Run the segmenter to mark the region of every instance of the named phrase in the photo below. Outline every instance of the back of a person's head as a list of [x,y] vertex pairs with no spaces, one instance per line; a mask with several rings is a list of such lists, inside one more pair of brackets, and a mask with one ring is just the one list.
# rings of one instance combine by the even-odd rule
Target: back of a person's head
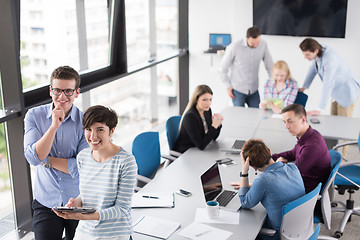
[[260,32],[259,29],[255,26],[252,27],[247,30],[247,32],[246,37],[248,38],[252,37],[250,38],[258,38],[256,37],[260,36]]
[[77,71],[72,68],[73,67],[67,66],[61,66],[57,68],[52,72],[50,80],[50,85],[54,79],[65,80],[75,80],[76,84],[74,89],[78,89],[80,85],[80,77]]
[[301,117],[303,117],[303,115],[306,119],[306,111],[304,107],[302,105],[298,104],[291,104],[287,106],[282,109],[281,113],[284,113],[292,111],[294,112],[296,116]]
[[287,63],[285,61],[281,60],[280,60],[275,63],[274,64],[272,70],[273,72],[276,68],[277,69],[281,70],[287,73],[287,78],[292,79],[293,79],[291,75],[291,73]]
[[307,38],[301,42],[299,46],[302,51],[304,52],[306,51],[315,52],[315,50],[317,50],[319,51],[317,55],[317,56],[321,57],[322,55],[322,51],[323,47],[321,46],[319,42],[314,39],[311,38]]
[[242,155],[245,160],[249,157],[249,162],[251,167],[261,168],[268,164],[271,158],[271,155],[270,150],[261,139],[249,139],[244,145],[242,149]]
[[99,105],[98,105],[90,107],[86,110],[83,116],[83,121],[82,121],[84,129],[89,128],[95,123],[102,123],[109,127],[110,130],[116,127],[118,121],[118,117],[116,113],[113,109]]

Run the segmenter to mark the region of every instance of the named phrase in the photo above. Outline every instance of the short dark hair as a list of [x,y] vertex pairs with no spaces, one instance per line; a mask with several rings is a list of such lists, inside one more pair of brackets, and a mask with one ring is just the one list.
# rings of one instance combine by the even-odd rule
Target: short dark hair
[[318,51],[317,57],[321,57],[323,53],[323,47],[315,40],[311,38],[307,38],[301,42],[299,46],[300,48],[303,52],[306,51],[315,52],[316,48]]
[[270,150],[261,139],[249,139],[244,145],[241,152],[245,161],[249,156],[249,160],[250,166],[254,167],[259,168],[263,167],[268,164],[271,158],[271,155]]
[[306,119],[307,114],[306,116],[306,111],[304,107],[302,105],[298,104],[291,104],[287,106],[282,109],[281,113],[289,112],[290,111],[294,111],[295,115],[300,117],[305,116]]
[[76,84],[75,85],[75,89],[78,89],[80,86],[80,77],[77,71],[72,68],[73,67],[67,66],[61,66],[57,68],[52,72],[50,81],[50,85],[52,85],[52,83],[53,79],[70,80],[75,80]]
[[83,129],[85,129],[91,127],[94,123],[99,122],[97,123],[102,123],[109,127],[110,130],[116,127],[116,126],[118,122],[118,117],[115,111],[110,108],[105,107],[100,105],[96,105],[91,107],[87,109],[83,116],[83,120],[82,121],[83,125]]
[[246,37],[248,38],[252,37],[250,38],[258,38],[256,37],[260,36],[260,32],[258,28],[255,26],[252,27],[247,30],[247,33]]

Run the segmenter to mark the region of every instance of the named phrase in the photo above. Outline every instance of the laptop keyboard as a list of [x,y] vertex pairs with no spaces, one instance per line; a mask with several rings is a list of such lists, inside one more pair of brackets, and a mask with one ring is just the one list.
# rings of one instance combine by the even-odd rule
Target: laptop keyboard
[[220,206],[225,207],[231,200],[236,194],[236,192],[225,190],[217,197],[216,201],[217,200],[218,201]]
[[233,143],[232,149],[240,149],[241,150],[245,142],[246,141],[240,140],[235,140],[234,145]]

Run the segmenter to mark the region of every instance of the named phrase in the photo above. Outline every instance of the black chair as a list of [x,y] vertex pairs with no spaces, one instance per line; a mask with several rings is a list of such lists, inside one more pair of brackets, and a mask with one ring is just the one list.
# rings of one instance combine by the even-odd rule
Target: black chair
[[308,95],[302,92],[298,91],[297,96],[294,103],[299,104],[305,107],[306,104],[308,99]]

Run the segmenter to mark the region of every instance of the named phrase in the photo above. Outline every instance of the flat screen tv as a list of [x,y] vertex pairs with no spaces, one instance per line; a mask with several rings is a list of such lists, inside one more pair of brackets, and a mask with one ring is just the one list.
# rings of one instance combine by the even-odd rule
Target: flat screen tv
[[320,37],[343,38],[345,37],[345,31],[347,10],[348,0],[253,0],[253,25],[257,26],[262,34],[275,35],[304,36]]

